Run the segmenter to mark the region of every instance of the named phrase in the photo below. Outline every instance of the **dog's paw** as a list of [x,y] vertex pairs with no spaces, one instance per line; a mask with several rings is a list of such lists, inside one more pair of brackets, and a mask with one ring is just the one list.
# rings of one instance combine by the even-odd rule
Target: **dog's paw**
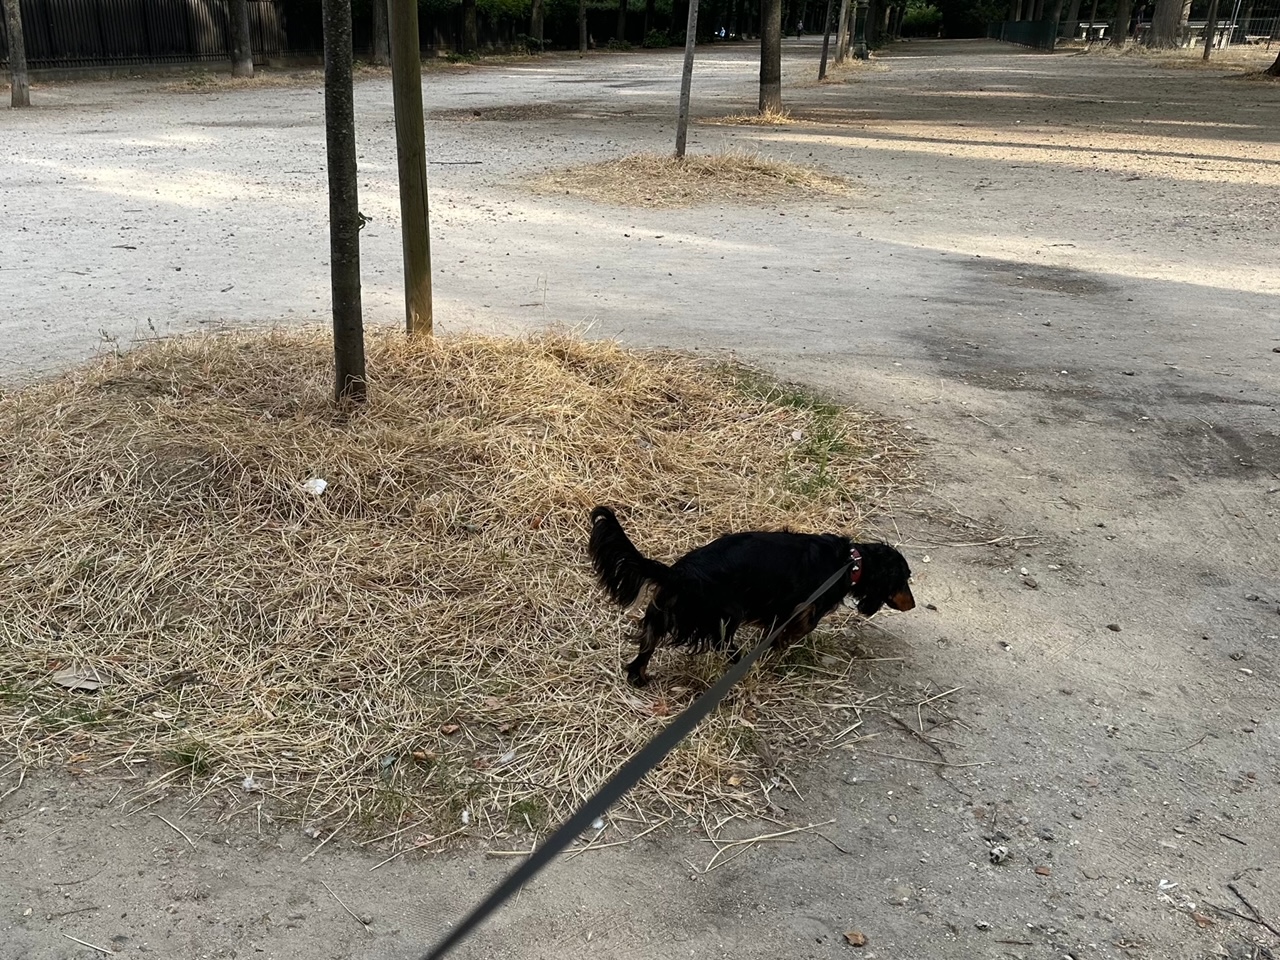
[[627,671],[627,677],[628,681],[632,686],[639,687],[643,687],[649,685],[650,679],[646,673],[639,671]]

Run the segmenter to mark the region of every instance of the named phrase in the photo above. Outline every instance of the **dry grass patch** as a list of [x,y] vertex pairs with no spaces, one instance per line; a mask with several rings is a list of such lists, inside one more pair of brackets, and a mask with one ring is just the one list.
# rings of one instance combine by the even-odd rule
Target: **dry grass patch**
[[769,126],[787,126],[799,122],[786,110],[777,111],[773,109],[751,113],[734,114],[720,117],[704,118],[697,122],[718,125]]
[[670,155],[642,154],[552,172],[532,181],[535,189],[625,206],[656,207],[682,207],[701,203],[766,202],[802,195],[843,196],[853,194],[853,185],[843,178],[806,165],[768,159],[745,152],[730,151],[709,155],[687,155],[682,161]]
[[[655,556],[670,557],[729,529],[760,526],[856,532],[903,481],[905,457],[886,426],[735,368],[555,335],[524,339],[375,337],[370,341],[371,401],[346,415],[330,404],[331,350],[324,336],[277,333],[168,341],[1,398],[0,564],[0,743],[22,763],[66,764],[75,773],[130,773],[147,793],[180,782],[230,809],[251,811],[265,794],[305,818],[355,818],[352,828],[409,825],[432,837],[463,829],[476,837],[537,830],[562,817],[715,678],[724,662],[670,651],[659,659],[652,688],[630,689],[620,670],[631,649],[621,613],[601,599],[585,556],[588,510],[595,502],[618,504],[636,541]],[[853,735],[863,697],[837,617],[827,630],[759,669],[629,800],[646,817],[754,810],[771,773],[760,755],[789,760]],[[306,488],[313,477],[328,481],[319,496]]]

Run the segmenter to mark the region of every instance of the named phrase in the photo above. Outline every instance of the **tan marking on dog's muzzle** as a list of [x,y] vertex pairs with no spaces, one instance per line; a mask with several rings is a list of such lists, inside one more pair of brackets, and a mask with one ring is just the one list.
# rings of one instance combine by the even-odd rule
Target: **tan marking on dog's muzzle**
[[889,606],[896,610],[903,612],[909,611],[913,609],[915,605],[915,600],[909,588],[905,588],[889,597],[888,602]]

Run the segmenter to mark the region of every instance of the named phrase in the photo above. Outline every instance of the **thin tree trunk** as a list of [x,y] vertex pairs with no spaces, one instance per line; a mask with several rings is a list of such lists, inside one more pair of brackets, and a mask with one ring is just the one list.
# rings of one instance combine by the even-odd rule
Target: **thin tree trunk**
[[1211,0],[1205,30],[1205,42],[1202,60],[1206,61],[1210,59],[1212,49],[1217,28],[1217,16],[1219,5],[1219,0]]
[[620,43],[626,43],[626,35],[628,4],[627,0],[619,0],[617,22],[615,34],[615,39]]
[[372,61],[375,65],[384,66],[390,64],[390,46],[387,3],[395,0],[372,0],[372,28],[373,32]]
[[531,35],[539,53],[543,52],[544,46],[544,31],[545,9],[543,0],[533,0],[531,16]]
[[818,77],[819,81],[825,79],[832,28],[832,22],[833,0],[827,0],[824,22],[824,33],[821,57]]
[[1113,23],[1113,33],[1109,45],[1123,48],[1128,38],[1128,29],[1132,11],[1132,0],[1118,0],[1117,7]]
[[783,109],[781,89],[782,0],[760,0],[760,11],[761,58],[760,65],[759,112],[781,113]]
[[586,13],[586,0],[579,0],[578,18],[579,36],[579,50],[580,56],[585,55],[588,43],[588,37]]
[[[1270,76],[1280,76],[1280,55],[1278,55],[1277,60],[1264,72]],[[1216,5],[1216,0],[1214,0],[1214,1]]]
[[654,21],[656,14],[656,0],[646,0],[645,4],[644,21],[644,34],[646,38],[653,28]]
[[1051,16],[1052,20],[1055,25],[1055,29],[1052,37],[1055,42],[1059,34],[1064,4],[1064,0],[1055,0],[1052,9]]
[[[1071,0],[1066,21],[1061,23],[1059,36],[1065,36],[1061,28],[1066,26],[1066,24],[1074,24],[1078,23],[1081,3],[1081,0]],[[1072,29],[1074,32],[1075,28],[1073,25]]]
[[1090,28],[1096,20],[1099,0],[1092,0],[1092,4],[1090,12],[1089,20]]
[[392,89],[398,165],[407,332],[411,335],[431,335],[433,326],[433,310],[430,250],[428,188],[426,168],[418,4],[413,0],[393,0],[391,34]]
[[323,24],[325,55],[325,105],[330,231],[330,261],[335,359],[335,393],[338,400],[363,400],[366,394],[364,345],[361,300],[359,234],[361,222],[358,208],[357,165],[352,80],[353,62],[351,0],[323,0]]
[[698,0],[689,0],[684,62],[682,73],[675,150],[676,159],[684,159],[686,147],[690,95],[697,33]]
[[15,108],[30,107],[30,89],[25,49],[25,42],[19,0],[0,0],[4,4],[8,37],[11,87],[11,106]]
[[462,52],[467,55],[478,53],[478,34],[476,0],[462,0],[462,14],[463,18],[462,29]]
[[250,78],[254,75],[254,69],[251,45],[251,33],[247,0],[230,0],[228,8],[232,46],[232,76]]
[[836,47],[834,61],[837,66],[845,60],[848,37],[848,16],[852,0],[841,0],[836,36]]

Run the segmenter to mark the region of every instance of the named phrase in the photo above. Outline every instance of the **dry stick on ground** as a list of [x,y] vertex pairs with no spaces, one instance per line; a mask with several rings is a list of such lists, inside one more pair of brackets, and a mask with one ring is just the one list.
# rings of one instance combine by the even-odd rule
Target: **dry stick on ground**
[[365,932],[372,935],[369,925],[359,916],[353,912],[328,884],[328,883],[321,878],[320,882],[344,911],[361,925]]
[[1238,898],[1253,915],[1254,922],[1264,927],[1278,937],[1280,937],[1280,929],[1278,929],[1265,919],[1260,912],[1239,890],[1234,881],[1226,883],[1227,888]]
[[78,938],[69,934],[63,933],[63,937],[81,945],[100,952],[106,955],[112,956],[116,955],[115,952],[107,948],[96,945]]
[[[698,872],[705,874],[713,871],[742,855],[758,843],[780,841],[794,842],[788,839],[798,833],[809,831],[835,823],[835,819],[819,824],[810,824],[781,831],[728,842],[724,842],[711,838],[702,838],[703,842],[713,843],[718,849],[705,868]],[[722,854],[736,850],[731,856],[721,859]]]
[[159,814],[152,814],[180,835],[189,845],[193,850],[197,847],[188,835],[173,823],[163,816]]

